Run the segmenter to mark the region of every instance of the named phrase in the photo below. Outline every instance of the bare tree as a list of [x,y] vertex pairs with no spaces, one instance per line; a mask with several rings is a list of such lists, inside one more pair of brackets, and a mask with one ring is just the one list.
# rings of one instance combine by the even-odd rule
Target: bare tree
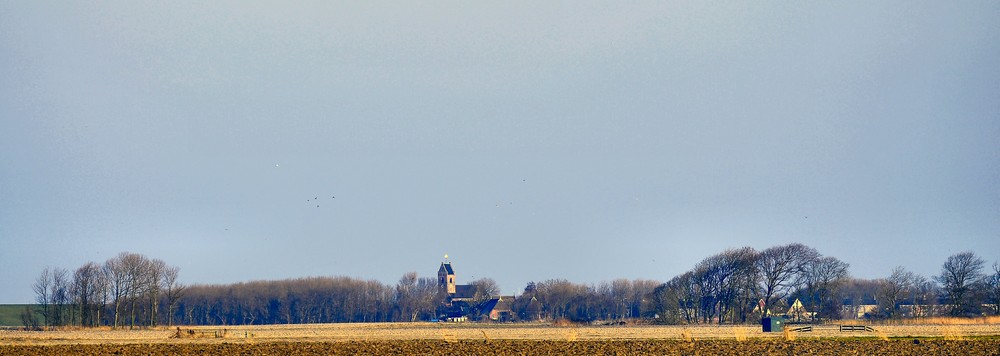
[[100,296],[102,284],[101,278],[102,274],[101,269],[99,265],[93,262],[88,262],[75,271],[73,277],[74,300],[80,315],[80,325],[85,326],[95,326],[99,324]]
[[173,320],[174,309],[179,299],[182,297],[186,287],[178,282],[179,268],[177,267],[168,267],[164,272],[163,285],[162,287],[165,293],[167,308],[167,320],[168,326],[172,326]]
[[686,272],[655,288],[649,296],[650,304],[655,322],[665,324],[673,324],[692,323],[697,321],[697,316],[692,311],[697,310],[694,306],[694,296],[691,289],[693,276],[693,272]]
[[952,315],[965,315],[975,313],[977,304],[973,299],[974,292],[972,287],[981,280],[984,261],[972,252],[961,252],[949,257],[943,265],[941,275],[935,278],[942,286],[944,292],[947,296]]
[[139,297],[147,293],[153,284],[151,271],[151,262],[143,255],[132,253],[127,253],[122,256],[122,262],[128,281],[129,288],[126,294],[128,298],[129,306],[129,325],[130,329],[135,328],[136,314],[136,304],[140,301]]
[[839,307],[838,288],[849,276],[848,270],[849,264],[831,256],[827,256],[814,259],[806,265],[806,271],[804,275],[805,286],[808,293],[807,300],[813,312],[813,318],[824,318],[839,317]]
[[694,274],[699,282],[699,288],[701,292],[700,306],[703,322],[714,320],[721,324],[727,321],[734,323],[744,321],[753,304],[751,296],[757,294],[756,287],[758,282],[757,263],[758,253],[750,247],[735,249],[730,249],[718,254],[706,258],[695,267]]
[[396,296],[395,296],[401,317],[405,317],[410,321],[416,321],[422,317],[429,319],[433,316],[434,312],[439,301],[439,290],[437,286],[437,281],[433,278],[418,278],[417,272],[408,272],[401,277],[396,289]]
[[651,280],[638,279],[632,281],[631,295],[629,297],[629,309],[626,316],[630,318],[643,317],[652,317],[651,309],[648,305],[647,298],[662,282]]
[[491,278],[481,278],[471,282],[470,284],[476,286],[475,301],[482,301],[497,297],[500,295],[500,289],[496,282]]
[[986,280],[987,294],[988,300],[992,307],[993,314],[1000,315],[1000,262],[995,262],[992,266],[993,272]]
[[117,328],[120,326],[122,310],[126,305],[127,299],[132,292],[133,281],[130,277],[128,268],[125,263],[130,254],[126,252],[122,252],[117,256],[106,261],[102,267],[108,283],[109,296],[113,305],[112,309],[114,313],[112,327]]
[[147,325],[156,326],[157,322],[159,301],[163,280],[167,269],[167,265],[163,260],[157,259],[152,259],[146,261],[146,267],[144,271],[146,274],[144,280],[146,284],[145,293],[149,310],[148,321]]
[[20,315],[21,320],[24,327],[29,330],[39,330],[39,323],[34,313],[33,307],[30,305],[25,305]]
[[793,243],[788,245],[771,247],[761,252],[757,261],[757,265],[761,278],[761,285],[763,292],[764,312],[767,313],[775,298],[782,298],[793,290],[801,281],[807,264],[819,257],[819,253],[814,249],[798,243]]
[[68,322],[66,312],[67,307],[70,301],[71,282],[69,278],[69,274],[67,270],[63,268],[55,268],[52,270],[51,301],[52,306],[51,310],[53,316],[52,325],[60,326],[64,325]]
[[38,277],[33,285],[33,290],[36,294],[36,301],[41,308],[43,317],[47,326],[58,326],[62,325],[66,322],[64,313],[67,305],[70,300],[70,294],[71,288],[67,270],[60,268],[52,268],[46,267]]
[[897,266],[892,272],[890,276],[886,278],[878,280],[879,287],[877,297],[879,305],[879,313],[891,319],[897,316],[896,312],[899,308],[898,301],[912,289],[916,280],[916,275],[901,266]]
[[42,317],[45,319],[44,324],[49,326],[52,319],[50,311],[51,307],[51,298],[52,276],[51,268],[47,267],[42,270],[32,287],[36,295],[36,301],[41,310]]
[[608,310],[609,312],[606,318],[613,319],[623,319],[630,316],[630,302],[633,292],[633,287],[631,281],[624,279],[615,279],[601,289],[599,295],[603,296],[606,301],[604,308]]
[[914,308],[911,312],[911,317],[923,317],[930,316],[933,310],[933,306],[937,304],[939,287],[932,280],[920,275],[914,274],[914,280],[912,281],[911,298],[914,304]]

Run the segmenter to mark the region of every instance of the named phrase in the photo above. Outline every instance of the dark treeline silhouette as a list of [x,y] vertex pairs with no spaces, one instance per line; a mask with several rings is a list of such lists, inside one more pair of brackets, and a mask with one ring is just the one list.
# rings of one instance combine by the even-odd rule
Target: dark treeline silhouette
[[26,328],[35,328],[71,325],[84,326],[107,326],[118,327],[156,326],[162,323],[171,324],[175,305],[185,288],[178,280],[179,268],[167,265],[163,260],[148,258],[140,254],[123,252],[101,264],[89,262],[72,272],[62,268],[45,268],[32,286],[36,296],[37,308],[28,307],[22,312],[21,319]]
[[515,299],[512,308],[516,320],[527,321],[554,320],[565,319],[573,321],[615,320],[650,317],[653,309],[646,298],[662,283],[656,281],[617,279],[610,282],[603,282],[596,284],[576,284],[560,278],[537,283],[531,282],[526,286],[522,295]]
[[[977,316],[1000,313],[1000,263],[987,268],[983,260],[970,251],[949,256],[938,275],[927,278],[897,266],[888,277],[869,280],[850,277],[847,263],[795,242],[758,251],[749,247],[730,249],[707,258],[666,282],[621,279],[593,284],[583,284],[557,279],[528,283],[521,294],[513,298],[498,296],[499,287],[488,277],[472,283],[481,287],[465,311],[470,320],[491,320],[481,313],[485,305],[497,306],[497,298],[508,298],[509,314],[504,321],[549,321],[563,319],[580,322],[640,319],[669,324],[730,324],[757,323],[765,315],[785,315],[800,321],[859,318],[880,319],[937,316]],[[448,306],[448,295],[434,278],[420,277],[414,272],[405,273],[395,285],[346,277],[315,277],[274,281],[258,281],[221,285],[183,285],[177,282],[178,270],[159,260],[124,252],[101,264],[90,262],[73,271],[45,268],[33,286],[38,304],[23,311],[22,318],[26,327],[71,325],[124,327],[167,325],[228,325],[418,321],[435,320],[455,311],[455,305]]]
[[185,296],[179,301],[176,318],[185,324],[202,325],[284,324],[295,323],[378,322],[408,320],[414,309],[419,309],[419,299],[434,297],[436,289],[414,293],[375,281],[368,281],[344,277],[313,277],[278,281],[259,281],[226,285],[202,285],[189,287]]
[[1000,264],[994,263],[991,271],[984,271],[984,261],[971,252],[962,252],[949,257],[942,267],[941,274],[928,279],[897,266],[888,277],[869,280],[849,277],[848,264],[834,257],[824,256],[811,247],[795,243],[758,251],[748,247],[728,250],[705,259],[692,269],[657,287],[649,298],[657,322],[673,324],[712,323],[754,323],[767,315],[786,315],[794,320],[805,321],[864,318],[871,319],[893,319],[906,317],[951,316],[972,317],[1000,313]]

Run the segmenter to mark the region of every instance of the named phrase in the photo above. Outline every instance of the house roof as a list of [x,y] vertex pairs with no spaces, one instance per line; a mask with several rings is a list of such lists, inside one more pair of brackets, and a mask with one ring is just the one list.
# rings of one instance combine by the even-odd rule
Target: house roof
[[480,309],[482,310],[484,314],[489,314],[492,310],[496,308],[499,302],[499,298],[494,298],[489,300],[482,304],[482,308]]
[[456,285],[456,292],[452,296],[452,298],[472,299],[475,298],[476,292],[478,291],[478,287],[475,285]]
[[807,312],[803,305],[799,299],[796,299],[788,310],[787,314],[792,314],[798,312]]
[[513,303],[515,296],[502,296],[497,298],[493,298],[487,301],[483,304],[481,309],[485,315],[495,310],[499,312],[508,312],[512,310],[511,305]]
[[443,262],[440,267],[438,273],[444,272],[449,275],[453,275],[455,274],[450,262]]

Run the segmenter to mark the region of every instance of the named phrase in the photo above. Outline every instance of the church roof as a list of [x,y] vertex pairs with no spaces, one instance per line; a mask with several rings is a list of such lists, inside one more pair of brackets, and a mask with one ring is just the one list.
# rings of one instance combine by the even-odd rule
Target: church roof
[[456,291],[452,298],[465,299],[471,299],[475,298],[476,292],[478,291],[478,287],[475,285],[456,285]]
[[440,267],[438,272],[440,273],[443,271],[447,274],[451,275],[455,274],[450,262],[443,262]]

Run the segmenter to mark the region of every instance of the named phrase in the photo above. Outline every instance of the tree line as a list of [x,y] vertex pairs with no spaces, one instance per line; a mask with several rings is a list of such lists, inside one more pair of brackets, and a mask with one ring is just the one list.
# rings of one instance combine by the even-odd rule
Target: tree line
[[[692,269],[657,287],[649,297],[654,319],[659,322],[673,324],[712,323],[752,323],[767,315],[786,315],[801,320],[852,319],[860,314],[869,319],[889,319],[946,315],[968,317],[990,314],[1000,315],[1000,264],[994,263],[990,272],[985,269],[985,261],[971,252],[958,253],[949,257],[942,266],[940,274],[929,278],[915,274],[900,266],[895,268],[889,276],[872,280],[851,278],[848,263],[831,256],[824,256],[811,247],[795,243],[771,247],[759,252],[749,247],[728,250],[705,259]],[[792,308],[797,299],[803,308]]]
[[20,315],[25,327],[34,328],[72,325],[89,327],[106,325],[115,328],[159,325],[163,323],[171,325],[175,306],[186,287],[178,282],[179,268],[158,259],[152,259],[137,253],[123,252],[103,263],[89,262],[71,272],[63,268],[45,268],[36,279],[32,286],[36,296],[37,308],[27,307]]
[[[804,320],[854,318],[856,313],[872,319],[889,319],[940,315],[971,316],[1000,313],[1000,263],[987,270],[985,260],[968,251],[949,256],[937,276],[923,277],[899,266],[884,278],[870,279],[851,278],[848,263],[795,242],[758,251],[749,247],[730,249],[705,258],[693,268],[667,281],[617,279],[593,284],[574,283],[563,279],[530,282],[510,304],[510,321],[566,320],[579,321],[642,319],[669,324],[732,324],[755,323],[765,315],[786,314],[790,309],[803,312],[792,316]],[[415,272],[405,273],[396,284],[345,277],[313,277],[274,281],[257,281],[229,284],[185,286],[177,282],[178,269],[159,260],[125,252],[101,264],[90,262],[70,274],[66,269],[44,269],[36,281],[37,312],[47,326],[66,325],[128,327],[182,324],[189,325],[227,325],[414,321],[438,319],[451,311],[446,304],[447,296],[435,278],[421,277]],[[487,300],[498,297],[500,289],[492,279],[484,278],[471,282],[479,288],[466,313],[475,318]],[[25,326],[40,325],[29,307],[24,314]],[[790,308],[796,299],[803,305],[801,309]]]

